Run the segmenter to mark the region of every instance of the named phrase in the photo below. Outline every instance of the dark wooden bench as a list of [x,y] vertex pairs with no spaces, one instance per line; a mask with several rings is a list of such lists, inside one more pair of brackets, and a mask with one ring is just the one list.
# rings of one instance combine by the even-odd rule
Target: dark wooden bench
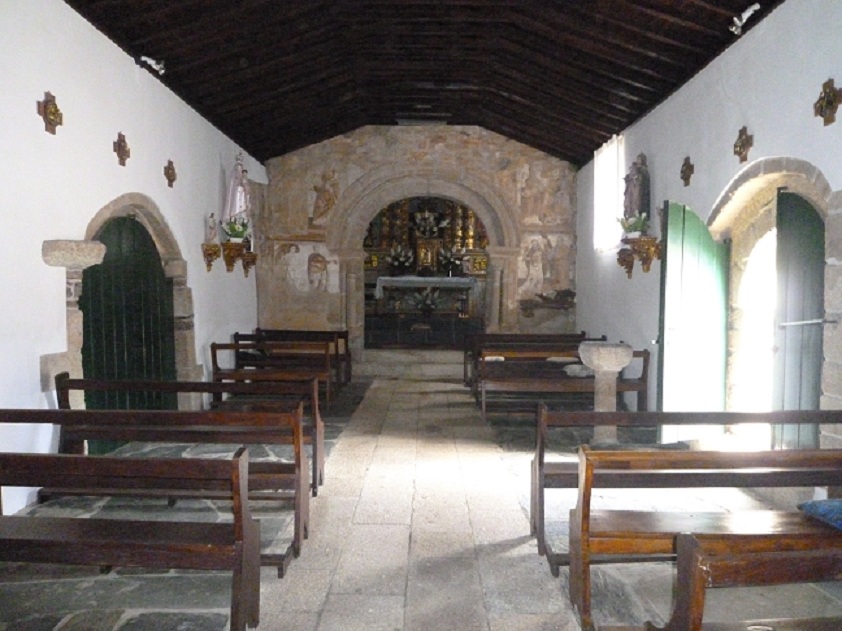
[[[305,342],[221,343],[215,342],[210,345],[212,368],[212,380],[218,382],[228,381],[239,382],[281,382],[317,378],[325,394],[325,403],[328,407],[333,399],[336,376],[332,369],[330,344],[326,342]],[[233,359],[227,366],[221,361],[221,356],[227,353]]]
[[319,391],[318,378],[270,382],[213,382],[87,379],[71,379],[67,372],[56,374],[55,381],[58,409],[71,409],[71,391],[106,393],[113,409],[124,409],[125,394],[148,395],[154,400],[159,400],[156,396],[165,393],[180,395],[192,394],[201,395],[210,395],[209,407],[216,409],[238,409],[242,411],[259,411],[270,412],[287,410],[289,402],[303,401],[308,414],[304,426],[304,444],[311,447],[311,480],[312,495],[316,496],[324,478],[324,426],[319,407]]
[[718,535],[730,534],[814,536],[839,536],[836,529],[796,510],[742,510],[734,512],[626,510],[596,509],[592,505],[594,491],[603,488],[657,489],[662,488],[752,488],[838,486],[842,483],[842,450],[794,450],[751,452],[686,451],[593,451],[583,445],[579,450],[578,501],[570,516],[569,540],[570,570],[569,590],[571,603],[579,613],[583,631],[594,629],[591,610],[591,565],[594,559],[612,562],[659,560],[674,555],[676,536],[684,532]]
[[348,330],[308,330],[286,329],[270,329],[257,327],[255,331],[255,342],[288,341],[298,342],[302,341],[329,342],[333,351],[333,360],[339,384],[345,384],[350,382],[352,378],[352,358],[350,350],[349,335]]
[[[568,344],[577,345],[588,338],[585,330],[578,333],[531,334],[517,333],[494,333],[482,332],[466,334],[463,352],[463,374],[465,384],[471,386],[476,375],[480,352],[487,346],[497,345],[501,347],[535,345],[540,346],[544,344]],[[605,340],[604,336],[598,339]]]
[[248,452],[241,447],[231,460],[207,459],[138,459],[50,454],[46,455],[0,453],[0,486],[33,487],[58,485],[88,490],[93,489],[106,496],[118,488],[131,492],[181,489],[193,493],[213,491],[231,501],[233,520],[229,523],[186,521],[143,521],[114,517],[109,519],[12,515],[0,515],[0,561],[20,563],[49,563],[100,566],[123,566],[232,571],[230,630],[239,631],[258,626],[260,590],[259,526],[250,513],[246,485],[249,477]]
[[[663,628],[647,622],[642,631],[702,631],[709,628],[718,631],[739,631],[768,629],[788,631],[837,631],[842,628],[842,616],[753,620],[710,624],[702,624],[707,589],[721,587],[760,586],[842,580],[842,531],[837,530],[835,535],[823,534],[818,536],[804,535],[695,535],[691,533],[679,534],[676,539],[677,567],[676,597],[671,618]],[[619,631],[620,627],[610,627],[615,631]]]
[[[503,412],[532,411],[536,401],[548,402],[560,396],[568,406],[578,404],[592,408],[595,394],[595,378],[591,376],[571,376],[565,371],[572,365],[582,366],[577,347],[560,347],[509,350],[493,348],[481,351],[478,376],[479,402],[482,419],[486,420],[492,393],[500,396],[494,401]],[[635,350],[632,354],[632,363],[640,366],[628,366],[621,372],[616,384],[618,399],[625,393],[635,393],[637,398],[637,410],[646,411],[648,404],[648,381],[650,354],[649,350]],[[631,371],[637,372],[637,376],[628,376]]]
[[[233,452],[238,446],[259,445],[292,446],[292,461],[252,461],[249,468],[248,489],[249,500],[290,505],[293,509],[293,536],[288,548],[282,552],[268,551],[261,553],[261,564],[278,568],[278,575],[283,577],[293,557],[299,555],[309,530],[309,472],[303,461],[302,404],[289,403],[286,411],[276,410],[272,412],[133,410],[0,410],[0,423],[25,424],[50,424],[59,427],[59,454],[84,454],[86,441],[95,440],[148,443],[173,443],[231,445]],[[43,501],[57,496],[95,494],[84,489],[66,487],[60,484],[54,487],[43,487],[38,496]],[[189,498],[221,499],[214,491],[186,492],[176,487],[164,493],[155,491],[156,496],[166,495],[172,501]],[[140,495],[144,493],[123,490],[110,493]]]
[[842,423],[842,411],[787,411],[764,413],[726,412],[612,412],[552,411],[544,404],[538,404],[536,416],[536,450],[531,465],[531,487],[530,520],[531,533],[536,536],[538,552],[546,556],[553,576],[558,576],[560,567],[569,564],[569,554],[553,548],[545,533],[545,498],[547,489],[578,489],[578,458],[571,449],[568,460],[559,461],[552,448],[563,438],[567,445],[589,442],[578,438],[593,428],[614,426],[623,431],[651,434],[652,439],[639,446],[655,449],[663,446],[657,444],[659,429],[664,426],[716,426],[725,428],[744,424],[805,425]]

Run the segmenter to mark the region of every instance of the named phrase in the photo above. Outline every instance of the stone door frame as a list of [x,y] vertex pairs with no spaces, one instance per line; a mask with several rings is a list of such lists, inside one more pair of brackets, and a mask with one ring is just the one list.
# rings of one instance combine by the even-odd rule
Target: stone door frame
[[[821,171],[809,162],[794,158],[766,158],[748,165],[735,177],[716,202],[708,222],[711,232],[717,240],[740,235],[732,244],[731,281],[729,304],[729,338],[737,331],[740,314],[734,307],[744,267],[744,260],[750,253],[757,242],[775,226],[776,199],[780,188],[800,196],[810,203],[825,222],[825,278],[824,301],[825,324],[823,334],[822,391],[820,408],[825,409],[837,409],[842,407],[842,191],[833,191]],[[822,428],[820,443],[822,447],[842,447],[842,430],[829,426]],[[729,339],[729,362],[736,344],[736,339]]]
[[[54,374],[66,370],[74,377],[82,377],[82,356],[83,316],[78,306],[78,299],[82,291],[83,269],[101,262],[105,254],[105,246],[94,238],[107,222],[117,217],[131,217],[141,223],[151,237],[161,258],[165,275],[172,280],[174,304],[174,328],[176,375],[179,380],[202,380],[202,369],[197,365],[192,291],[187,285],[187,266],[174,235],[157,206],[149,197],[138,193],[130,193],[118,197],[98,211],[87,225],[84,241],[46,241],[42,247],[42,259],[49,265],[66,268],[67,352],[43,356],[41,362],[42,391],[54,390]],[[84,407],[84,400],[71,401],[73,407]]]

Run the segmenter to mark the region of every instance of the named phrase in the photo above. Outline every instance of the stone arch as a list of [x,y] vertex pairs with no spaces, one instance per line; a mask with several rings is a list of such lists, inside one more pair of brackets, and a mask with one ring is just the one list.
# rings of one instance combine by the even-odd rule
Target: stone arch
[[[825,288],[824,303],[825,317],[829,324],[824,324],[824,358],[822,368],[822,408],[836,408],[842,404],[842,328],[837,324],[842,316],[842,227],[838,218],[842,212],[842,191],[834,191],[821,171],[808,161],[795,158],[766,158],[748,165],[736,175],[714,204],[708,224],[716,239],[733,238],[731,304],[739,288],[744,266],[740,263],[753,249],[760,239],[774,227],[777,194],[780,189],[799,195],[811,204],[825,222]],[[842,445],[842,436],[833,428],[823,426],[821,440],[822,447]],[[729,330],[739,330],[740,314],[732,308],[729,318]],[[732,338],[729,342],[729,358],[738,340]]]
[[756,161],[742,169],[732,180],[714,204],[708,222],[709,227],[716,238],[723,238],[728,235],[737,223],[744,219],[747,212],[756,212],[776,197],[779,188],[784,188],[805,198],[826,219],[830,210],[832,190],[827,180],[818,168],[806,161],[795,158],[767,158]]
[[476,176],[461,170],[436,168],[422,169],[409,167],[398,171],[393,164],[372,170],[365,174],[347,188],[332,209],[327,222],[326,245],[339,255],[341,292],[343,297],[342,320],[349,331],[352,347],[357,356],[362,352],[364,332],[363,263],[364,258],[363,243],[369,223],[383,207],[401,199],[418,196],[432,196],[450,199],[470,207],[485,226],[489,240],[487,251],[489,256],[486,329],[495,330],[517,323],[517,307],[515,294],[508,295],[506,289],[517,287],[517,259],[521,235],[514,211],[493,186]]
[[[129,193],[119,196],[107,204],[96,213],[87,226],[85,236],[87,241],[96,241],[96,236],[107,222],[118,217],[132,217],[143,225],[155,244],[162,261],[165,275],[172,280],[174,305],[174,329],[176,374],[178,379],[183,380],[202,379],[202,372],[196,361],[194,318],[192,293],[187,284],[187,266],[176,240],[166,220],[153,200],[147,196],[139,193]],[[78,339],[81,340],[81,328],[78,333]],[[78,318],[78,326],[81,327],[81,318]],[[78,350],[81,356],[81,343]],[[69,339],[72,332],[68,331]]]
[[[381,209],[391,203],[404,198],[419,196],[432,196],[446,198],[462,203],[474,210],[487,229],[490,246],[518,247],[520,240],[520,228],[515,220],[516,214],[506,201],[487,183],[473,175],[462,171],[450,171],[439,169],[417,169],[407,168],[403,173],[396,173],[394,166],[384,166],[367,173],[348,187],[333,208],[327,224],[326,243],[330,249],[338,251],[360,248],[369,223]],[[342,221],[336,221],[341,216]]]

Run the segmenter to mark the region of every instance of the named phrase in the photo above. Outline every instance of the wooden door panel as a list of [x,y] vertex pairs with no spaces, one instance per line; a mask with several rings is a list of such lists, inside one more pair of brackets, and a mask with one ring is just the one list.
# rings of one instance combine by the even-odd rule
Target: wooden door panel
[[[773,409],[779,410],[818,409],[820,404],[824,306],[824,222],[806,200],[794,194],[783,192],[777,198],[777,300],[773,397]],[[818,427],[778,426],[773,431],[774,446],[778,448],[809,448],[818,446]]]
[[[124,217],[109,221],[97,237],[107,248],[103,263],[85,270],[79,304],[83,314],[83,371],[86,378],[137,379],[175,379],[175,352],[173,322],[173,298],[171,281],[164,274],[161,260],[154,242],[141,224],[132,218]],[[177,405],[175,395],[156,393],[102,393],[86,394],[86,406],[91,408],[150,409],[175,409]]]
[[664,246],[662,255],[660,355],[659,368],[659,409],[670,411],[714,411],[724,409],[729,255],[728,245],[714,241],[705,225],[693,211],[682,205],[667,201],[664,211]]

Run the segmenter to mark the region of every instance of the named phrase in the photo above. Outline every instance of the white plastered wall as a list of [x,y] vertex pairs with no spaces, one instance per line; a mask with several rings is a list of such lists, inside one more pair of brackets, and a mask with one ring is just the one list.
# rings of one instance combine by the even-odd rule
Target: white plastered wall
[[[0,5],[0,74],[3,78],[0,118],[2,122],[0,193],[0,265],[5,272],[0,328],[0,408],[54,408],[54,393],[43,389],[40,371],[43,357],[65,353],[68,347],[65,298],[67,270],[45,264],[42,256],[42,243],[54,240],[84,240],[95,215],[126,196],[150,200],[184,261],[187,290],[180,295],[194,315],[196,370],[208,361],[206,350],[210,341],[228,338],[232,331],[253,328],[257,319],[254,272],[246,279],[240,267],[228,274],[219,260],[208,274],[200,250],[206,214],[220,211],[228,178],[239,148],[60,0],[4,0]],[[54,432],[40,426],[0,426],[0,451],[48,451],[52,446]],[[48,90],[55,96],[64,120],[54,136],[46,132],[35,106]],[[120,166],[111,146],[121,131],[132,151],[125,167]],[[26,501],[26,493],[4,489],[3,511],[14,511]],[[251,179],[265,184],[265,169],[248,155],[244,160]],[[173,160],[178,177],[170,189],[162,171],[169,160]]]
[[[789,157],[797,160],[799,173],[819,172],[819,187],[842,188],[842,160],[838,159],[842,138],[842,120],[827,127],[812,111],[825,80],[835,78],[837,86],[842,85],[842,39],[838,36],[842,19],[842,4],[834,0],[788,0],[654,111],[624,132],[627,165],[640,153],[646,154],[650,173],[653,210],[656,214],[668,199],[690,206],[704,221],[738,194],[746,194],[759,174],[789,169]],[[643,274],[637,265],[630,281],[616,262],[616,253],[595,254],[592,247],[594,170],[592,161],[578,175],[577,328],[608,333],[609,339],[623,339],[637,348],[650,348],[657,358],[658,347],[651,342],[658,337],[660,263],[654,263],[650,274]],[[745,125],[754,142],[746,163],[741,164],[732,151],[739,131]],[[836,194],[828,196],[827,244],[839,241],[839,222],[832,217],[840,212]],[[685,187],[679,172],[685,156],[689,156],[696,169],[689,186]],[[829,287],[826,304],[838,303]],[[655,363],[651,373],[653,385],[650,400],[654,400]],[[825,399],[822,406],[839,405]]]

